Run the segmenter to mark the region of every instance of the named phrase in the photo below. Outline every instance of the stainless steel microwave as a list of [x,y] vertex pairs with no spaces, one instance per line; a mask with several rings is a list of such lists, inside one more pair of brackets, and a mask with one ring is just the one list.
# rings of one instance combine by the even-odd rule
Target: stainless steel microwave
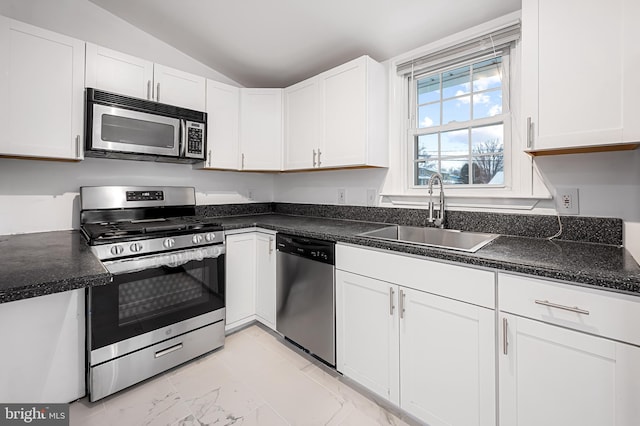
[[103,91],[87,87],[85,112],[86,138],[85,155],[91,157],[100,157],[182,163],[195,163],[205,160],[206,142],[207,113]]

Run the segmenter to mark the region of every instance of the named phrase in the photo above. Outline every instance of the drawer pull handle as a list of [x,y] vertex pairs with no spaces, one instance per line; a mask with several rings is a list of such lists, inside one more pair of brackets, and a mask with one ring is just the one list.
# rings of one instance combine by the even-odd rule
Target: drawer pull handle
[[178,344],[163,350],[155,353],[155,358],[158,358],[168,354],[176,351],[182,349],[183,345],[184,344],[180,343]]
[[508,322],[507,318],[503,318],[503,354],[506,355],[508,354],[508,340],[507,336],[508,326]]
[[392,287],[390,287],[389,290],[389,300],[390,306],[389,304],[390,315],[393,316],[395,306],[394,305],[394,295],[395,293]]
[[553,303],[546,300],[535,300],[535,303],[541,305],[568,311],[578,313],[578,314],[589,315],[590,313],[589,311],[581,309],[577,307],[572,307]]

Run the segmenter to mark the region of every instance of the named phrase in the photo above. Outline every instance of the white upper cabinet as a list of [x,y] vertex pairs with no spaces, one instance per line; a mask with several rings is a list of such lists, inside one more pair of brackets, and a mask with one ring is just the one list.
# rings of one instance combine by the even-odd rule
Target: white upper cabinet
[[322,151],[319,155],[318,167],[375,166],[388,167],[387,100],[387,87],[384,67],[367,56],[363,56],[326,72],[320,74],[321,106],[321,123]]
[[285,89],[285,133],[284,166],[285,170],[368,166],[388,167],[387,120],[387,92],[385,67],[367,56],[363,56]]
[[161,65],[154,64],[154,73],[155,100],[162,103],[169,104],[200,111],[205,111],[206,85],[206,79],[203,77]]
[[282,144],[282,89],[241,89],[240,108],[240,170],[277,171],[281,170]]
[[637,100],[640,95],[637,70],[640,65],[639,29],[636,22],[640,12],[637,0],[613,0],[608,2],[572,0],[524,0],[522,5],[523,33],[522,37],[523,53],[522,68],[523,86],[523,133],[528,149],[533,151],[617,144],[640,141],[640,126],[637,118],[640,114]]
[[206,97],[207,127],[207,154],[205,168],[238,170],[239,166],[239,125],[240,103],[240,89],[236,87],[211,80],[207,80]]
[[0,137],[0,155],[79,160],[83,155],[84,89],[83,85],[84,67],[84,42],[0,16],[0,126],[2,130]]
[[89,87],[139,98],[152,100],[153,88],[153,63],[149,61],[89,43],[86,44],[86,63],[85,86]]
[[287,170],[296,169],[307,169],[317,167],[318,154],[321,139],[319,130],[320,124],[319,116],[320,112],[320,101],[319,78],[314,77],[284,89],[284,120],[285,124],[284,147],[283,153],[284,157],[283,169]]
[[206,84],[206,79],[202,77],[119,52],[89,43],[87,43],[86,75],[85,80],[86,87],[90,87],[134,97],[150,100],[205,112]]

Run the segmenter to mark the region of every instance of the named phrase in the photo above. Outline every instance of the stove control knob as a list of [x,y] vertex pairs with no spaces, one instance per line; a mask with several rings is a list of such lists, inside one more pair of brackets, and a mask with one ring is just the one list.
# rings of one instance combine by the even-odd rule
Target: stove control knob
[[172,238],[168,238],[164,240],[163,245],[166,248],[172,248],[175,244],[175,239]]
[[118,245],[111,247],[110,252],[113,255],[119,255],[123,253],[124,252],[124,248],[122,246]]
[[207,233],[205,236],[205,240],[208,242],[212,242],[215,238],[216,237],[215,233]]
[[142,250],[143,248],[142,244],[140,243],[133,243],[132,245],[131,243],[130,250],[135,253],[136,253]]
[[203,236],[198,234],[199,235],[194,235],[192,238],[192,243],[195,244],[200,244],[203,240]]

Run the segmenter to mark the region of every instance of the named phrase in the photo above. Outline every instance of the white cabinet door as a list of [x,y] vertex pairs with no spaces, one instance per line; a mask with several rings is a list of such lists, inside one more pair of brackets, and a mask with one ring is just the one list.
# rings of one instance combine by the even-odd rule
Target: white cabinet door
[[336,329],[337,369],[346,376],[393,403],[399,404],[399,342],[397,304],[398,286],[336,269]]
[[317,167],[317,157],[320,146],[319,122],[320,106],[319,79],[315,77],[284,89],[284,124],[285,128],[284,147],[284,170],[308,169]]
[[153,92],[153,62],[99,46],[87,42],[86,49],[86,65],[85,86],[89,87],[143,99],[152,100]]
[[0,400],[4,403],[67,403],[85,396],[85,295],[84,288],[60,293],[0,304],[0,338],[4,343],[0,355]]
[[386,166],[388,161],[387,156],[387,140],[386,79],[384,73],[384,67],[367,56],[363,56],[324,73],[320,74],[321,106],[321,119],[322,149],[318,158],[319,167],[333,167],[367,165],[378,166]]
[[502,336],[500,340],[499,370],[500,374],[500,424],[518,426],[539,426],[594,425],[629,426],[636,425],[640,416],[640,407],[637,403],[640,398],[640,348],[516,316],[507,314],[500,314],[500,325],[505,321],[507,347],[506,354]]
[[637,99],[640,95],[640,80],[637,76],[640,65],[640,27],[638,24],[638,17],[640,17],[640,2],[636,0],[624,0],[624,6],[623,27],[624,31],[623,36],[623,85],[624,102],[623,109],[624,117],[623,142],[636,142],[640,141],[640,104]]
[[206,111],[206,78],[162,65],[154,64],[154,73],[155,101],[163,103],[178,106],[199,111]]
[[400,391],[402,408],[432,426],[457,425],[496,425],[495,384],[495,311],[423,292],[400,287]]
[[256,235],[256,314],[259,321],[271,328],[275,330],[276,324],[276,257],[275,234],[269,234],[258,232]]
[[228,169],[237,170],[239,166],[239,118],[240,88],[228,85],[211,80],[207,80],[206,97],[207,127],[207,158],[205,168]]
[[282,154],[282,89],[241,89],[240,140],[241,170],[280,170]]
[[[574,0],[524,0],[522,6],[523,32],[522,38],[523,48],[523,135],[531,135],[534,141],[527,147],[535,150],[610,144],[623,142],[623,103],[627,99],[635,105],[640,92],[637,83],[627,81],[636,79],[637,68],[624,70],[627,53],[624,49],[637,49],[637,47],[625,47],[623,36],[627,30],[623,24],[627,6],[638,2],[634,0],[590,1]],[[626,23],[637,27],[637,15]],[[526,124],[529,118],[533,127]],[[629,92],[633,85],[636,91]],[[637,45],[636,39],[630,45]]]
[[255,319],[255,295],[256,273],[256,238],[254,232],[229,235],[226,238],[226,324],[225,329],[229,330]]
[[84,88],[84,42],[0,16],[0,128],[0,154],[7,155],[77,160],[83,158]]

